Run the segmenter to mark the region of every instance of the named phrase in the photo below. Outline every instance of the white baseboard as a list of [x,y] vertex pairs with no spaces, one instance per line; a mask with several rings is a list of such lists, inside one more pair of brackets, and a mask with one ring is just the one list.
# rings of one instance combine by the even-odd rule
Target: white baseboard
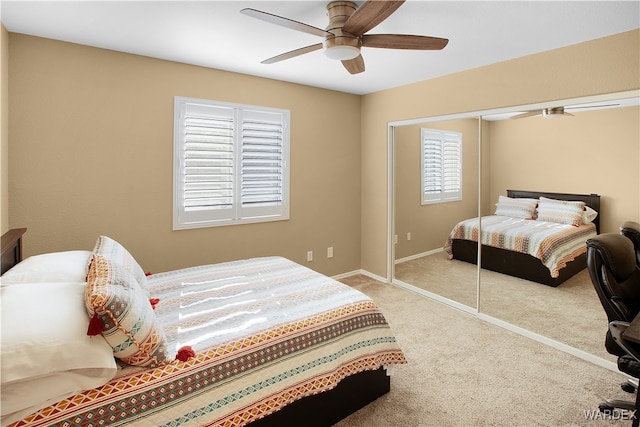
[[360,270],[355,270],[350,272],[344,273],[338,275],[332,276],[333,279],[338,280],[358,274],[360,274],[364,275],[373,279],[384,283],[388,283],[388,279],[362,269],[358,269]]
[[438,248],[433,250],[424,252],[399,259],[395,260],[393,264],[398,264],[402,263],[416,259],[431,255],[436,253],[443,252],[443,248]]

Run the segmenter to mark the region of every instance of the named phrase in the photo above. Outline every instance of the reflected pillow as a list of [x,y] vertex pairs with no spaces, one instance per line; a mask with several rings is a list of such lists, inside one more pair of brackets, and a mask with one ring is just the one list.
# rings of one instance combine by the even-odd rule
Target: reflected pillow
[[552,222],[571,225],[578,226],[583,224],[583,216],[585,206],[585,202],[579,201],[572,201],[558,200],[541,197],[538,207],[538,212],[537,219],[541,221]]
[[524,198],[512,198],[500,195],[496,208],[495,215],[512,217],[515,218],[532,219],[535,217],[536,207],[538,203],[538,199]]
[[597,216],[598,212],[588,206],[585,206],[582,216],[583,218],[583,223],[586,224],[593,222]]

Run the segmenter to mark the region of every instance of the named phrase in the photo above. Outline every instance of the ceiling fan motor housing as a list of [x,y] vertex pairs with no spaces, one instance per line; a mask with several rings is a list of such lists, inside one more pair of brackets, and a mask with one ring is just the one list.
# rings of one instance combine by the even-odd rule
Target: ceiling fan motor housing
[[347,33],[342,31],[343,26],[351,15],[356,11],[357,5],[350,1],[335,1],[327,4],[327,14],[329,18],[329,24],[325,29],[335,35],[333,36],[326,36],[323,44],[325,55],[332,59],[346,60],[355,58],[360,54],[361,42],[360,38],[353,34]]
[[565,115],[564,107],[555,107],[553,108],[546,108],[542,110],[542,116],[545,117],[553,117],[561,115]]

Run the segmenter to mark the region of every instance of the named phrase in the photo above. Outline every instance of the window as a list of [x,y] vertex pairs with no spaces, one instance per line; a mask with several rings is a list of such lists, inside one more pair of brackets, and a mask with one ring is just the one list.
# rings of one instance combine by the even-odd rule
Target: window
[[421,189],[421,204],[426,204],[462,200],[462,156],[461,152],[462,144],[462,134],[457,132],[436,130],[432,129],[422,128],[421,133],[422,184]]
[[289,111],[179,97],[174,98],[174,229],[181,229],[289,219]]

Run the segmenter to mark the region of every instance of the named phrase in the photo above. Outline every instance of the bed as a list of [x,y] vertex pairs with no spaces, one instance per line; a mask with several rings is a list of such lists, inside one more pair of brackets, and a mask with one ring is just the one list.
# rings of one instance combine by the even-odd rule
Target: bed
[[5,254],[16,254],[11,267],[2,275],[0,287],[2,299],[2,426],[112,426],[135,425],[164,426],[234,426],[331,425],[391,390],[386,366],[406,363],[406,359],[382,313],[371,299],[358,291],[282,257],[264,257],[201,266],[154,274],[145,273],[128,251],[113,239],[100,235],[93,250],[69,251],[38,255],[21,260],[21,237],[13,231],[10,248],[3,235],[3,266]]
[[[596,194],[578,194],[514,190],[507,190],[506,207],[510,202],[517,206],[517,213],[512,213],[512,205],[502,212],[498,211],[500,202],[506,199],[500,195],[495,213],[508,213],[510,218],[498,218],[494,215],[481,218],[482,230],[481,266],[486,269],[554,287],[556,287],[584,269],[586,265],[586,240],[600,232],[600,196]],[[517,231],[517,227],[524,227],[530,224],[541,226],[543,222],[550,222],[547,233],[552,243],[566,244],[561,255],[550,255],[553,249],[551,244],[547,247],[543,246],[544,255],[528,253],[533,249],[518,239],[522,252],[504,248],[507,238],[494,236],[490,237],[485,234],[485,228],[497,227],[497,221],[504,221],[506,227]],[[463,221],[455,226],[443,248],[450,258],[476,264],[478,256],[477,234],[477,218]],[[559,207],[561,211],[565,205],[577,210],[576,206],[583,206],[583,223],[578,224],[573,217],[566,221],[565,212],[556,220],[556,209],[561,202],[564,206]],[[545,217],[551,221],[542,221],[536,217],[541,199],[549,204],[551,212]],[[554,238],[550,233],[552,228],[564,233]],[[528,217],[531,212],[523,213],[529,210],[534,205],[534,219]],[[571,247],[568,239],[571,233],[576,240]],[[464,226],[469,227],[466,231],[462,230]],[[556,257],[554,265],[550,262]],[[587,219],[587,211],[591,213]]]

